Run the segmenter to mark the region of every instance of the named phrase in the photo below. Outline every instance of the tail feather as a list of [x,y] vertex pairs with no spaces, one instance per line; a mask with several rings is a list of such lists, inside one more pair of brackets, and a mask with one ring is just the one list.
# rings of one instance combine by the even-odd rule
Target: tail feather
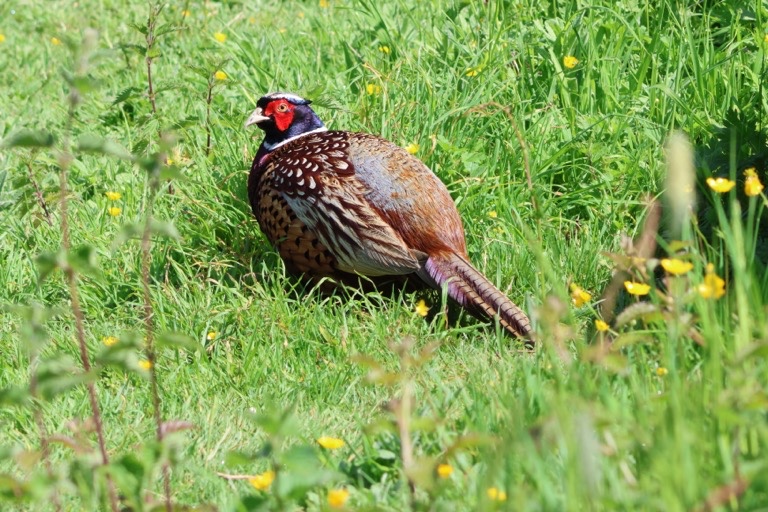
[[429,257],[419,274],[421,278],[437,289],[441,289],[445,285],[449,297],[475,316],[498,320],[501,325],[514,336],[530,340],[531,328],[530,321],[524,312],[491,283],[483,274],[476,269],[463,257],[455,253],[450,253]]

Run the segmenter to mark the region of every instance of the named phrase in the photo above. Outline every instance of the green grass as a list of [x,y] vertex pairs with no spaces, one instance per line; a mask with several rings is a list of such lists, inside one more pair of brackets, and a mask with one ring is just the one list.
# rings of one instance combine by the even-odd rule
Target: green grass
[[[665,177],[664,142],[673,129],[686,132],[696,148],[699,173],[737,177],[750,157],[765,152],[765,6],[733,1],[705,2],[506,2],[396,1],[170,2],[158,15],[158,27],[179,28],[158,36],[152,70],[157,113],[149,102],[143,33],[150,7],[117,0],[29,1],[0,4],[0,140],[24,128],[54,134],[54,149],[2,148],[0,159],[0,300],[0,446],[0,498],[3,510],[54,510],[53,495],[65,510],[109,509],[94,433],[82,427],[92,414],[85,385],[67,382],[81,373],[71,298],[61,269],[41,279],[40,255],[57,254],[62,246],[58,151],[87,133],[112,140],[139,158],[149,158],[163,147],[158,133],[172,134],[173,194],[163,178],[151,215],[175,227],[179,237],[152,237],[150,284],[155,332],[185,335],[184,348],[159,346],[156,368],[163,418],[195,425],[157,445],[149,373],[139,369],[144,321],[140,234],[116,244],[125,224],[143,225],[154,193],[143,167],[109,154],[76,152],[67,174],[72,245],[93,248],[93,261],[73,256],[90,356],[114,355],[114,362],[93,374],[113,475],[121,495],[137,510],[164,503],[161,467],[171,456],[171,495],[178,506],[325,510],[328,489],[350,489],[350,510],[759,510],[768,506],[768,394],[765,263],[754,249],[764,197],[738,203],[735,191],[721,204],[708,189],[699,190],[714,223],[710,243],[686,234],[695,271],[678,282],[686,291],[654,299],[655,313],[595,335],[596,299],[610,280],[614,263],[603,254],[622,252],[621,235],[637,236],[650,199],[661,195]],[[468,319],[446,327],[441,314],[424,320],[413,312],[419,296],[346,293],[324,296],[291,280],[250,214],[245,183],[261,134],[241,127],[263,92],[289,90],[314,100],[315,109],[331,128],[377,133],[403,146],[416,142],[419,156],[446,183],[464,219],[471,260],[534,317],[541,347],[527,354],[493,327]],[[727,295],[715,302],[694,297],[707,261],[727,280]],[[254,475],[276,467],[279,479],[267,493],[216,473]],[[408,423],[417,462],[404,473],[396,421]],[[83,94],[68,130],[69,86],[62,73],[89,77],[75,83]],[[84,31],[90,26],[99,33],[88,67],[77,69]],[[36,410],[48,436],[70,436],[71,443],[53,443],[44,468]],[[575,282],[594,295],[591,305],[573,308],[567,290]],[[411,355],[432,346],[434,353],[418,364],[392,347],[414,339]],[[347,441],[339,451],[319,452],[314,441],[325,434]],[[32,304],[53,315],[45,325],[17,306]],[[361,355],[379,362],[383,376],[371,383]],[[106,336],[121,337],[127,351],[108,350],[101,341]],[[208,80],[214,84],[209,112],[212,148],[206,149]],[[432,478],[438,461],[455,468],[449,479]],[[413,411],[391,407],[390,400],[413,395]],[[37,378],[39,401],[20,400]],[[34,194],[38,186],[51,214],[51,226]],[[490,486],[506,492],[503,503],[488,499]],[[562,65],[567,54],[580,60],[573,70]],[[123,193],[114,204],[105,197],[106,190]],[[224,82],[210,78],[219,69],[229,76]],[[106,211],[115,204],[123,210],[116,218]],[[526,184],[526,154],[533,187]],[[737,206],[754,213],[740,219]],[[427,296],[434,312],[441,300]]]

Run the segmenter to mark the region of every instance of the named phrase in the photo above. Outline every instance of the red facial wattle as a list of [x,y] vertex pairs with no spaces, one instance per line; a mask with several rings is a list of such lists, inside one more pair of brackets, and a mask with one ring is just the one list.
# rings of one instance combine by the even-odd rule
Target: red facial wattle
[[264,110],[263,115],[273,118],[279,131],[284,132],[292,125],[294,114],[293,107],[286,99],[279,99],[268,104]]

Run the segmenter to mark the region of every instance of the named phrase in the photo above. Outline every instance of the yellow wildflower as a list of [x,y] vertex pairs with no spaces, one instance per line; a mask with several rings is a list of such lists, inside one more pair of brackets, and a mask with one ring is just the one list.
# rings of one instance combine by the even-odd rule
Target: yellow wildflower
[[415,143],[409,143],[405,148],[407,152],[411,154],[415,154],[419,151],[420,147],[419,144]]
[[390,49],[389,47],[385,45],[382,45],[378,47],[379,51],[385,54],[390,54]]
[[767,43],[768,43],[768,34],[767,32],[764,36],[764,42]]
[[251,17],[248,18],[248,22],[251,24],[255,24],[256,22],[256,18],[251,16]]
[[326,436],[323,436],[317,439],[318,444],[322,447],[329,450],[335,450],[340,448],[345,445],[344,441],[340,439]]
[[640,296],[647,295],[651,289],[650,285],[642,283],[630,281],[625,281],[624,285],[627,292],[633,295]]
[[483,67],[481,66],[477,66],[475,67],[471,67],[466,70],[465,75],[469,77],[474,77],[476,76],[482,71]]
[[368,95],[372,95],[381,93],[382,87],[376,84],[370,83],[366,85],[366,91]]
[[725,178],[720,177],[716,178],[709,177],[706,181],[707,185],[714,191],[718,193],[725,193],[731,190],[735,186],[736,182]]
[[501,501],[506,501],[507,497],[506,492],[502,490],[500,490],[495,487],[487,488],[487,495],[491,500],[496,501],[503,502]]
[[488,216],[493,219],[497,218],[498,216],[497,212],[494,210],[488,212]]
[[140,360],[138,363],[139,367],[145,370],[150,370],[148,369],[152,368],[152,364],[150,361],[146,360]]
[[329,0],[319,0],[319,6],[322,8],[328,8],[330,4]]
[[110,191],[105,192],[105,194],[108,200],[112,201],[116,201],[121,199],[122,195],[120,192]]
[[668,374],[668,370],[664,367],[658,367],[655,372],[657,376],[662,377]]
[[181,14],[183,17],[187,17],[191,14],[189,10],[182,10]]
[[108,214],[113,217],[116,217],[120,215],[122,211],[123,210],[119,207],[109,207],[107,210]]
[[4,34],[0,33],[0,43],[3,43],[4,42],[6,38]]
[[348,490],[344,489],[333,489],[328,492],[327,500],[330,507],[333,508],[340,508],[344,506],[348,499],[350,494]]
[[579,286],[574,283],[571,283],[570,288],[571,292],[570,293],[573,305],[576,307],[581,307],[590,301],[592,296],[587,292]]
[[602,332],[608,331],[610,327],[609,326],[606,322],[600,319],[596,319],[594,323],[597,330],[597,331]]
[[55,37],[52,37],[50,40],[52,45],[57,46],[61,44],[61,40]]
[[579,61],[576,57],[570,55],[566,55],[568,56],[563,57],[563,64],[567,69],[571,69],[575,68]]
[[698,292],[704,299],[718,299],[725,295],[725,281],[714,272],[714,264],[709,263],[706,268],[706,272],[703,283],[698,286]]
[[439,477],[445,479],[449,477],[452,473],[453,472],[453,468],[451,465],[447,464],[439,464],[436,469],[436,471]]
[[214,77],[218,80],[226,80],[228,77],[226,73],[223,71],[219,70],[214,73]]
[[415,312],[419,315],[423,317],[426,317],[428,313],[430,308],[426,305],[426,303],[424,299],[420,299],[417,303],[415,307]]
[[113,336],[102,337],[102,343],[107,346],[109,347],[114,345],[118,342],[118,338],[117,338]]
[[217,32],[213,34],[214,39],[220,43],[224,43],[227,39],[227,35],[221,32]]
[[209,341],[213,340],[217,337],[218,333],[215,331],[209,331],[207,334],[207,338]]
[[248,479],[249,483],[256,489],[260,491],[266,490],[270,487],[273,482],[275,478],[275,474],[273,470],[268,470],[268,471],[254,476]]
[[756,173],[756,169],[754,167],[750,167],[743,172],[746,178],[744,188],[746,195],[752,197],[760,194],[764,187]]
[[690,271],[693,267],[693,263],[675,258],[663,258],[660,263],[664,270],[670,274],[675,275],[681,275],[686,273]]

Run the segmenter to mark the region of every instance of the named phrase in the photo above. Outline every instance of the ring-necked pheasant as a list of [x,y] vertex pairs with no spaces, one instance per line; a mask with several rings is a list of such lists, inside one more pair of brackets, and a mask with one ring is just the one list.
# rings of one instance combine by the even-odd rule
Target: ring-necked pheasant
[[271,93],[260,98],[245,127],[256,124],[266,134],[253,162],[248,183],[249,200],[261,229],[275,246],[289,271],[314,278],[330,277],[343,281],[356,275],[371,277],[416,275],[426,284],[440,291],[445,286],[450,297],[475,316],[498,319],[501,325],[515,336],[528,338],[532,330],[526,314],[469,263],[461,219],[445,185],[423,163],[403,149],[384,139],[368,134],[328,130],[310,107],[310,101],[290,93]]

